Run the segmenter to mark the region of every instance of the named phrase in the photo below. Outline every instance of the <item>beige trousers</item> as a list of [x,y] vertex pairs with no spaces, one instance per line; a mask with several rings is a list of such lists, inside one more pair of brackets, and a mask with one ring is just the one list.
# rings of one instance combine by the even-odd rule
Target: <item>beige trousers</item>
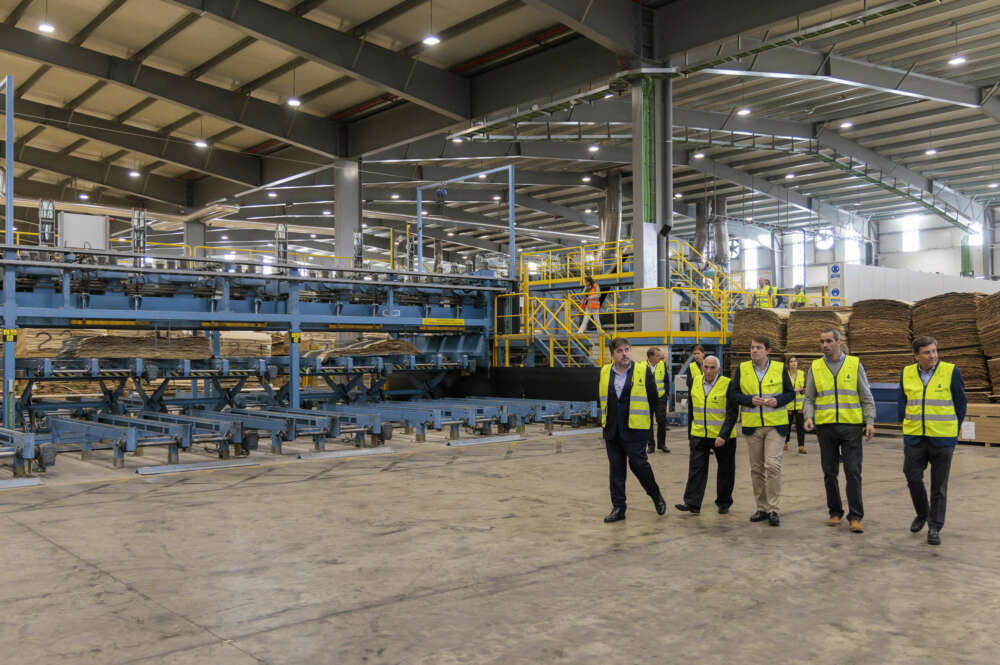
[[748,450],[752,483],[757,509],[766,512],[779,512],[781,481],[781,468],[784,443],[784,436],[780,435],[775,427],[759,427],[754,430],[753,434],[743,437]]

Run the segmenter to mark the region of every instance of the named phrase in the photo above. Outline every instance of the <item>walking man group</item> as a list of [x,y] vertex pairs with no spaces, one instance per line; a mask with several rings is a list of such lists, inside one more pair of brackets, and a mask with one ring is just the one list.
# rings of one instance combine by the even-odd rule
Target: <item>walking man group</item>
[[[733,502],[737,432],[741,431],[748,451],[756,509],[749,520],[779,526],[782,455],[792,421],[801,408],[802,431],[815,431],[819,441],[828,512],[827,526],[838,527],[846,516],[839,486],[840,466],[845,470],[848,526],[853,533],[864,533],[862,487],[863,443],[874,435],[875,403],[861,359],[846,353],[835,328],[820,334],[822,357],[813,361],[806,376],[790,362],[790,370],[768,356],[772,345],[766,336],[752,337],[749,361],[741,363],[731,379],[721,375],[719,359],[698,348],[688,370],[690,397],[688,405],[690,454],[687,484],[678,510],[699,515],[706,488],[710,458],[714,455],[717,462],[716,505],[720,514],[728,513]],[[897,415],[903,424],[904,444],[903,470],[916,514],[909,528],[915,533],[928,526],[927,543],[938,546],[945,518],[951,459],[967,406],[963,380],[956,365],[939,360],[936,339],[920,335],[912,341],[915,361],[901,372]],[[647,362],[631,363],[629,341],[617,338],[608,345],[615,362],[602,368],[599,388],[605,441],[609,459],[613,511],[604,519],[609,522],[624,519],[626,464],[632,469],[661,516],[666,506],[647,459],[645,441],[651,441],[652,413],[665,391],[654,368],[663,358],[658,349],[649,350]],[[922,477],[927,466],[931,465],[929,497]],[[801,407],[796,408],[795,399],[801,394]]]

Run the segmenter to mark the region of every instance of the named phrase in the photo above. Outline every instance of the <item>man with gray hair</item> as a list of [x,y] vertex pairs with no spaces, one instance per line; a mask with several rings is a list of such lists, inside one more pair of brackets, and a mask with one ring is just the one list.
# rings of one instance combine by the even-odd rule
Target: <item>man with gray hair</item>
[[837,329],[828,329],[820,333],[820,341],[823,357],[815,360],[807,379],[803,409],[805,431],[816,430],[819,441],[829,514],[826,524],[832,527],[839,526],[844,513],[838,482],[839,468],[842,460],[846,479],[849,527],[852,532],[859,533],[864,531],[862,524],[863,510],[861,486],[862,452],[862,437],[870,441],[874,432],[875,404],[864,368],[857,356],[846,355]]
[[690,454],[688,478],[682,503],[676,504],[675,509],[699,515],[707,483],[709,459],[713,451],[717,459],[716,505],[720,514],[727,514],[733,502],[732,496],[735,476],[736,424],[740,412],[737,401],[728,399],[730,378],[720,375],[720,362],[716,356],[708,355],[702,360],[702,373],[690,388],[688,408]]

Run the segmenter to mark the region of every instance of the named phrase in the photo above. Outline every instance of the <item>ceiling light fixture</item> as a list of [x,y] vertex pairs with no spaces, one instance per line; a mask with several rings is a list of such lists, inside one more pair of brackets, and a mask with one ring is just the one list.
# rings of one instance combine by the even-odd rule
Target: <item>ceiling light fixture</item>
[[272,198],[272,199],[277,197],[277,193],[272,191],[268,191],[267,194],[268,198]]
[[446,234],[450,237],[454,236],[454,232],[449,232]]
[[398,193],[394,193],[392,194],[391,195],[391,199],[395,200],[400,198],[400,196]]
[[138,178],[142,175],[139,171],[132,169],[134,170],[130,170],[128,174],[130,178]]
[[994,182],[990,183],[989,183],[988,187],[992,189],[996,189],[996,188],[1000,187],[1000,183]]
[[223,240],[227,240],[230,238],[226,235],[222,235],[221,238]]
[[925,150],[925,155],[932,156],[937,154],[937,150],[932,147]]
[[683,197],[683,193],[679,192],[678,192],[674,194],[674,195],[675,198],[679,199]]
[[581,178],[582,182],[587,183],[591,182],[592,178],[590,177],[592,176],[586,175]]
[[196,147],[200,149],[204,149],[208,147],[208,143],[202,139],[198,139],[194,141],[195,148]]
[[752,222],[754,218],[752,217],[754,216],[747,216],[746,219],[747,222]]
[[287,105],[294,108],[301,106],[301,101],[296,97],[291,97],[287,99]]
[[840,128],[845,129],[849,129],[853,127],[853,123],[850,121],[846,121],[846,120],[840,123]]
[[697,152],[692,156],[696,159],[703,159],[706,155],[702,152]]
[[751,109],[747,107],[742,107],[744,108],[740,108],[737,112],[737,115],[741,116],[745,116],[751,114]]
[[316,238],[316,234],[312,233],[308,235],[310,236],[308,237],[312,238]]
[[54,32],[55,30],[54,26],[49,22],[48,17],[48,0],[46,0],[44,6],[44,12],[42,21],[38,24],[38,30],[43,33],[50,34]]
[[435,34],[433,26],[433,0],[429,4],[429,33],[422,39],[422,43],[427,46],[436,46],[441,42],[440,38]]
[[955,47],[953,56],[948,61],[949,66],[959,66],[965,64],[967,61],[965,57],[958,53],[958,25],[956,20],[953,24],[955,28]]
[[480,173],[478,176],[478,179],[483,180],[485,180],[487,177],[488,176],[484,173]]
[[452,142],[456,144],[459,144],[463,142],[463,138],[459,136],[457,136],[452,138]]
[[595,145],[590,145],[588,149],[589,152],[594,153],[598,152],[600,148],[599,147],[598,145],[594,144]]
[[499,201],[501,200],[501,196],[497,195],[495,195],[492,197],[494,201]]
[[584,210],[585,215],[586,214],[592,214],[592,209],[590,208],[588,208]]
[[82,193],[82,191],[79,195],[79,199],[82,200],[89,200],[90,196],[86,193]]
[[323,209],[322,214],[328,216],[332,214],[330,210],[324,210]]
[[796,177],[794,173],[788,173],[784,176],[785,178],[786,179],[793,179]]

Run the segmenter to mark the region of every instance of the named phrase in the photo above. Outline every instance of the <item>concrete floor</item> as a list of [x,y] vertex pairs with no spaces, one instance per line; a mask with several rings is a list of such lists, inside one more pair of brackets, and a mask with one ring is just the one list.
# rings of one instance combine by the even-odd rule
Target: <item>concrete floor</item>
[[397,455],[314,461],[266,460],[258,467],[144,478],[97,459],[85,462],[63,455],[43,487],[1,492],[0,636],[6,664],[346,664],[559,663],[612,665],[639,663],[997,663],[1000,599],[996,554],[1000,547],[1000,449],[962,446],[952,466],[950,509],[941,547],[933,548],[906,529],[913,514],[901,472],[901,442],[896,438],[876,439],[865,451],[866,534],[827,528],[818,450],[810,437],[810,455],[785,454],[783,523],[779,529],[746,521],[753,508],[745,449],[738,451],[736,504],[731,515],[717,515],[708,502],[700,517],[677,513],[688,458],[682,440],[672,440],[673,453],[652,458],[670,510],[659,518],[631,475],[627,521],[607,526],[600,521],[609,508],[606,453],[594,435],[555,439],[531,429],[525,442],[455,449],[396,436]]

